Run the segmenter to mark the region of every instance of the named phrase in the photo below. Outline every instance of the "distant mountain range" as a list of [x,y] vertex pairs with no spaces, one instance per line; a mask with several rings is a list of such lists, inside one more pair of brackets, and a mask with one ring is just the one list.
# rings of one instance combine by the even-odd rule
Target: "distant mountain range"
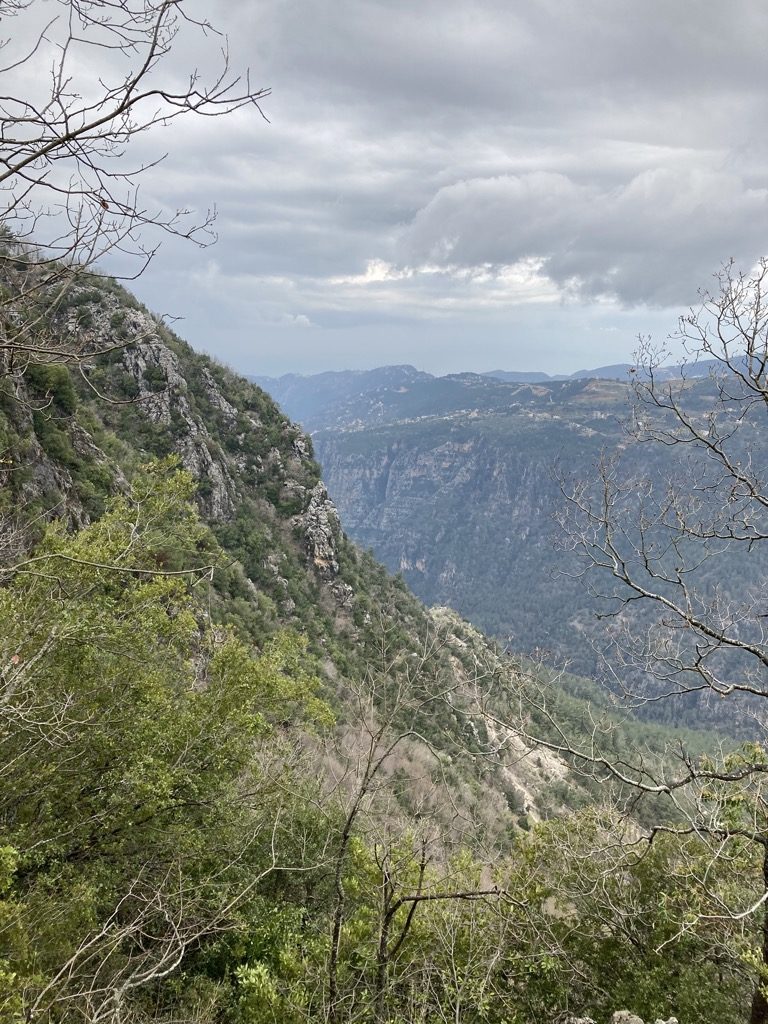
[[[309,431],[350,422],[350,407],[363,396],[380,391],[393,395],[399,393],[409,395],[402,406],[413,405],[413,390],[416,385],[422,385],[419,396],[433,394],[433,387],[445,394],[453,394],[463,401],[464,389],[474,381],[497,381],[503,384],[528,384],[582,381],[590,379],[627,382],[636,369],[632,363],[620,363],[576,371],[569,375],[550,374],[546,372],[495,370],[483,373],[470,372],[437,376],[408,365],[383,366],[369,370],[330,371],[309,375],[291,373],[276,377],[249,375],[249,379],[271,395],[289,416],[299,420]],[[717,366],[715,359],[695,363],[663,367],[656,371],[657,378],[663,379],[707,377]],[[443,382],[432,386],[427,382]]]
[[[259,379],[289,414],[308,430],[328,488],[339,509],[344,529],[393,571],[399,571],[413,591],[428,604],[447,605],[520,652],[538,652],[587,676],[597,672],[601,634],[594,615],[598,605],[578,578],[572,552],[564,544],[555,516],[562,503],[560,479],[593,480],[602,453],[623,451],[626,471],[661,480],[674,471],[675,454],[662,446],[627,444],[627,427],[632,421],[632,387],[615,366],[566,378],[529,381],[491,374],[463,373],[437,377],[404,365],[371,370]],[[691,409],[701,416],[708,410],[712,391],[704,380],[687,392]],[[716,584],[736,590],[745,576],[734,554]],[[665,374],[693,377],[688,368],[672,367]],[[707,375],[712,365],[698,364],[696,377]],[[680,711],[680,703],[663,705],[664,714]]]
[[[481,375],[504,381],[530,383],[552,381],[590,379],[588,378],[625,381],[638,369],[634,363],[619,363],[588,369],[583,369],[569,375],[549,375],[543,372],[494,370]],[[718,365],[717,360],[706,360],[695,363],[677,364],[660,367],[654,371],[658,379],[671,379],[683,377],[690,379],[708,376]]]
[[363,371],[330,371],[312,375],[286,374],[277,378],[273,377],[247,375],[249,379],[273,397],[289,416],[291,409],[301,410],[302,422],[307,429],[312,429],[309,424],[323,418],[325,411],[340,401],[347,401],[352,396],[369,392],[381,387],[397,387],[411,384],[417,381],[434,379],[433,375],[416,369],[408,365],[394,365]]

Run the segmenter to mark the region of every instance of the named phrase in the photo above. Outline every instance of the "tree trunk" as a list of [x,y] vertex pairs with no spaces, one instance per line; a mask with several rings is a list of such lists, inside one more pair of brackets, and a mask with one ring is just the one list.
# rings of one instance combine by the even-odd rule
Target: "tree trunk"
[[379,941],[377,953],[377,964],[374,1001],[375,1021],[379,1024],[384,1024],[387,1018],[386,1007],[386,997],[388,966],[389,938],[389,930],[392,918],[390,911],[389,900],[390,894],[385,887],[382,910]]
[[[762,930],[761,965],[765,969],[765,973],[759,977],[752,1001],[750,1020],[750,1024],[768,1024],[768,1000],[761,989],[768,986],[768,900],[763,906]],[[763,867],[764,892],[768,892],[768,844],[764,844]]]

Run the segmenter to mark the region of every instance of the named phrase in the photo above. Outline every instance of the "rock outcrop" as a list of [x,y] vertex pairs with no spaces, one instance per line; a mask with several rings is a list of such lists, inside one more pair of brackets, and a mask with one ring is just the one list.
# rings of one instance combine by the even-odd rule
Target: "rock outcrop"
[[353,588],[338,577],[340,570],[337,545],[341,530],[338,513],[322,481],[318,481],[310,493],[308,504],[305,512],[299,517],[306,543],[306,549],[310,562],[320,579],[325,583],[339,605],[343,607],[349,606],[353,597]]
[[[187,393],[187,388],[176,354],[158,339],[151,329],[154,322],[148,315],[134,312],[134,318],[144,316],[140,323],[132,322],[131,327],[143,340],[123,350],[123,364],[134,380],[138,391],[137,397],[151,421],[173,429],[175,448],[185,469],[204,484],[200,500],[205,514],[212,522],[222,522],[231,517],[236,505],[236,485],[226,461],[217,451],[218,447],[202,419],[194,414]],[[235,424],[237,414],[218,389],[207,368],[203,377],[207,395],[213,405]]]
[[339,570],[336,549],[336,541],[340,528],[338,514],[323,482],[319,481],[311,492],[308,505],[301,519],[306,541],[307,553],[318,575],[326,581],[331,581],[338,576]]

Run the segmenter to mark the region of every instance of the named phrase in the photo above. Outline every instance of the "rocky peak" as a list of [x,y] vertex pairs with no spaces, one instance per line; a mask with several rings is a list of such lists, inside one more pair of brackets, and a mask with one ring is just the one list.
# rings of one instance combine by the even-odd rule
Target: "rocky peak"
[[322,481],[318,481],[310,493],[308,505],[301,518],[302,525],[306,539],[306,549],[311,562],[321,579],[330,582],[339,575],[339,565],[337,557],[336,542],[340,528],[338,513]]

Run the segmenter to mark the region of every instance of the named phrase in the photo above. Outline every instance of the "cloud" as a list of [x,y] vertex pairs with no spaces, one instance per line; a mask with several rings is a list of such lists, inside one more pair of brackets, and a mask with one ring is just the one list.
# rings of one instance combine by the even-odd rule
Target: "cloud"
[[[228,35],[233,67],[251,66],[253,80],[274,90],[264,107],[269,125],[252,109],[218,121],[188,119],[137,140],[135,157],[150,160],[167,150],[169,159],[147,174],[142,187],[148,209],[218,208],[219,243],[212,254],[170,241],[135,288],[152,307],[189,317],[183,330],[197,343],[253,370],[256,341],[262,354],[270,338],[287,370],[311,356],[332,366],[370,348],[370,363],[383,363],[405,346],[415,361],[444,358],[438,335],[457,347],[472,337],[471,351],[445,356],[445,365],[471,364],[484,338],[496,338],[485,365],[512,365],[511,336],[543,338],[532,325],[538,316],[552,353],[560,346],[564,369],[628,358],[636,334],[674,319],[728,257],[747,269],[768,240],[768,137],[761,131],[768,100],[763,51],[768,32],[768,6],[758,0],[702,0],[694,6],[662,0],[585,0],[575,5],[556,0],[419,0],[262,0],[258,3],[188,0]],[[204,68],[204,43],[195,36],[170,55],[171,81],[182,81],[196,64]],[[612,331],[612,344],[625,348],[606,354],[603,340]]]
[[760,255],[768,237],[768,189],[748,187],[737,175],[705,169],[658,168],[644,171],[618,187],[580,184],[563,174],[539,172],[462,181],[439,190],[404,230],[397,249],[404,265],[436,264],[451,267],[505,267],[526,260],[538,261],[539,272],[565,292],[584,300],[606,297],[628,304],[674,305],[692,302],[719,262],[735,255],[750,264]]

